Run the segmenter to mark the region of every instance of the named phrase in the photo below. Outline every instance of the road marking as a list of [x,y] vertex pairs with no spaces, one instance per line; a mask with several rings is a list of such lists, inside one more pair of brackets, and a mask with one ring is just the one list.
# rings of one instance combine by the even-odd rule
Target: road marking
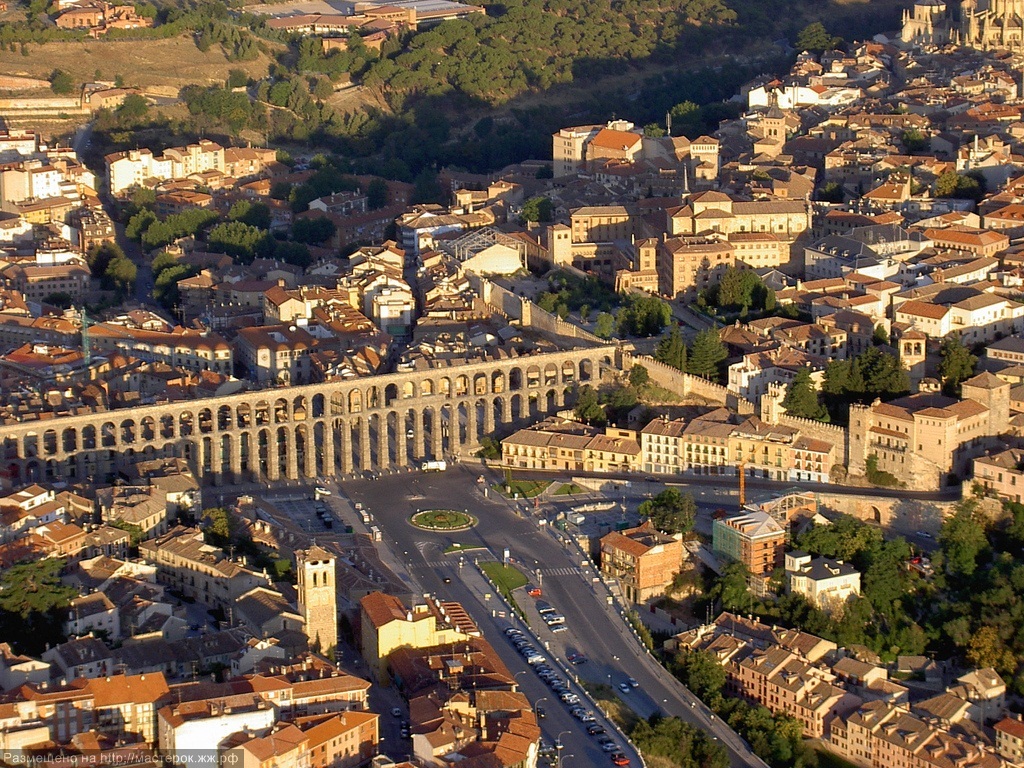
[[580,574],[580,568],[574,568],[566,567],[564,568],[557,568],[541,569],[540,573],[545,576],[571,576]]

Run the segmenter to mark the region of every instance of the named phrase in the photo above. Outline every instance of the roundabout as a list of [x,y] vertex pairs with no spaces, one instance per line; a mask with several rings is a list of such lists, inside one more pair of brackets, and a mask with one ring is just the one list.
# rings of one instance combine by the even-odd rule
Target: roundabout
[[415,527],[423,530],[435,532],[455,532],[467,530],[477,525],[478,521],[474,516],[468,513],[452,509],[429,509],[419,511],[410,517],[409,522]]

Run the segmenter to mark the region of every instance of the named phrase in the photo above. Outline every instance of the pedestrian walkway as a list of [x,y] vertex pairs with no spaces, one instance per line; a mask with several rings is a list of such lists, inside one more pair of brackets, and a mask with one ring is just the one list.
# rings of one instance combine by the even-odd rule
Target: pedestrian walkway
[[581,574],[580,568],[570,567],[564,567],[562,568],[551,568],[541,569],[540,572],[544,577],[553,576],[577,576]]

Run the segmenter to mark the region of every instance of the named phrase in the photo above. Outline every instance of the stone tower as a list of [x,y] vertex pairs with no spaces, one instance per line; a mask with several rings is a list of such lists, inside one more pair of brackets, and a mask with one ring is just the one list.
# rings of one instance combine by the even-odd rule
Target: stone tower
[[760,416],[761,420],[768,424],[773,425],[778,425],[781,417],[785,412],[785,408],[781,405],[787,393],[787,385],[776,382],[770,382],[767,387],[767,391],[761,397],[759,402]]
[[1007,433],[1010,415],[1009,405],[1011,384],[988,372],[983,372],[963,382],[961,386],[962,399],[977,401],[989,409],[988,437]]
[[901,335],[898,342],[899,357],[902,365],[908,372],[913,388],[917,386],[926,375],[927,343],[928,339],[927,335],[912,328]]
[[337,645],[338,638],[337,627],[337,605],[335,571],[335,556],[315,544],[309,550],[295,551],[296,560],[298,608],[305,621],[305,631],[310,641],[311,648],[316,648],[322,653]]

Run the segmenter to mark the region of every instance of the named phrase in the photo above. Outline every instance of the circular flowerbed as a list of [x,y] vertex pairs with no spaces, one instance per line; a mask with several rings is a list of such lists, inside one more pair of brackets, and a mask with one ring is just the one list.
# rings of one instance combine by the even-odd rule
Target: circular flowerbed
[[422,529],[432,531],[459,531],[469,529],[477,524],[477,519],[468,513],[450,509],[432,509],[418,512],[410,518],[411,524]]

